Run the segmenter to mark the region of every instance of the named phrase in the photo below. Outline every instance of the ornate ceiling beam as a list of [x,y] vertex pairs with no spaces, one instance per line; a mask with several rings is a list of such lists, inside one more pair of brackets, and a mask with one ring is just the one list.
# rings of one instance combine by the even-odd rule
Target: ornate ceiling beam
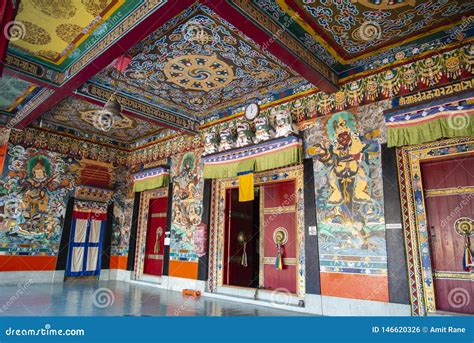
[[[196,1],[193,0],[182,0],[178,1],[168,1],[162,6],[157,8],[147,17],[139,23],[134,26],[133,20],[129,21],[130,27],[123,27],[126,33],[102,52],[96,59],[86,60],[88,56],[83,57],[82,61],[69,70],[69,73],[74,76],[64,82],[59,89],[55,91],[48,89],[44,89],[21,110],[17,114],[10,122],[9,125],[15,128],[20,129],[24,128],[66,97],[71,95],[78,88],[98,72],[107,66],[115,59],[165,23],[177,15]],[[159,1],[146,1],[143,6],[154,6]],[[113,38],[109,36],[105,38]]]
[[[177,114],[168,112],[156,106],[136,100],[136,99],[119,92],[116,95],[118,101],[122,106],[122,113],[129,116],[149,122],[153,124],[178,131],[187,134],[195,134],[197,131],[198,122]],[[114,92],[112,90],[87,82],[75,92],[76,96],[95,105],[103,106]]]
[[0,3],[0,64],[0,76],[2,75],[3,69],[3,62],[5,58],[8,45],[10,37],[8,33],[10,32],[12,20],[13,20],[15,11],[13,1],[11,0],[2,0]]
[[247,0],[227,0],[223,1],[201,0],[202,3],[209,7],[219,15],[257,43],[263,51],[267,51],[298,73],[307,80],[325,92],[330,93],[337,91],[338,87],[338,82],[337,75],[326,65],[315,56],[303,47],[269,18],[263,15]]

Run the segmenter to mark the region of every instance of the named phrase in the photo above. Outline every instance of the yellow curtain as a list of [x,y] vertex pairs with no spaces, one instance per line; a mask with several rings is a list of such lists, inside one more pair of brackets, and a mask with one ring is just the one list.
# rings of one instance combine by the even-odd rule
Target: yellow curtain
[[245,172],[241,174],[238,176],[239,196],[239,201],[242,202],[254,200],[254,173],[249,171],[250,172]]

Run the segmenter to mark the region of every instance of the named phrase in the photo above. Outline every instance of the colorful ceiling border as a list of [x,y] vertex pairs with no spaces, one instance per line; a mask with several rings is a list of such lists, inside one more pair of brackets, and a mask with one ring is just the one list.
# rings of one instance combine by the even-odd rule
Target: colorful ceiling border
[[80,140],[66,135],[55,133],[40,129],[32,128],[27,128],[21,131],[17,130],[12,130],[10,134],[9,143],[40,149],[47,150],[63,154],[66,154],[79,159],[84,159],[98,160],[116,165],[126,165],[128,156],[126,151],[84,140]]
[[451,28],[462,24],[466,21],[465,17],[461,14],[457,16],[457,20],[453,23],[446,19],[443,25],[425,28],[421,33],[404,38],[402,41],[384,44],[371,51],[359,53],[354,57],[345,59],[341,56],[348,53],[341,48],[340,48],[336,42],[323,31],[319,27],[315,27],[314,21],[297,5],[295,0],[275,0],[280,7],[288,16],[294,20],[307,32],[329,51],[334,58],[341,64],[349,64],[364,58],[376,55],[393,47],[401,46],[419,39]]

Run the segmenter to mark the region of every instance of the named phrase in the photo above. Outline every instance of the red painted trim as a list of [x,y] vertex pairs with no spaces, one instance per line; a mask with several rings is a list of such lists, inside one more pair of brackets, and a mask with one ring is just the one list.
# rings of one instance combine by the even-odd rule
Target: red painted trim
[[[268,51],[307,80],[317,86],[326,93],[331,93],[337,91],[337,86],[333,84],[317,71],[311,67],[298,57],[293,55],[287,47],[275,41],[273,37],[265,32],[248,18],[237,10],[226,1],[202,0],[202,3],[209,7],[220,16],[229,22],[260,46],[265,45]],[[269,46],[268,42],[272,42]]]
[[126,270],[127,268],[127,261],[128,257],[127,255],[123,256],[118,256],[112,255],[114,256],[110,256],[110,269],[117,269]]
[[77,211],[73,211],[72,216],[72,218],[76,219],[89,220],[89,219],[94,220],[104,221],[107,220],[107,214],[105,213],[84,212]]
[[14,20],[15,12],[13,2],[12,0],[0,0],[0,77],[2,74],[4,66],[4,62],[6,55],[9,43],[9,39],[7,37],[4,33],[5,28],[8,23]]
[[14,127],[20,129],[24,128],[66,97],[97,73],[107,66],[114,60],[128,50],[168,21],[180,13],[195,2],[195,0],[181,0],[179,1],[169,1],[132,29],[128,31],[126,35],[86,66],[77,74],[72,79],[68,81],[59,89],[31,112],[28,116]]
[[57,257],[55,256],[34,256],[12,255],[0,255],[0,271],[40,271],[55,270]]

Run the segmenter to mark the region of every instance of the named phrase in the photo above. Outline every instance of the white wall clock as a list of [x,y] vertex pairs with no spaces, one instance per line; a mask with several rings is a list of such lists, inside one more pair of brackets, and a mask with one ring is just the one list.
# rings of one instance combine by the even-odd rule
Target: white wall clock
[[248,105],[245,110],[245,118],[250,121],[254,120],[258,115],[259,113],[259,108],[258,104],[254,103],[252,103]]

